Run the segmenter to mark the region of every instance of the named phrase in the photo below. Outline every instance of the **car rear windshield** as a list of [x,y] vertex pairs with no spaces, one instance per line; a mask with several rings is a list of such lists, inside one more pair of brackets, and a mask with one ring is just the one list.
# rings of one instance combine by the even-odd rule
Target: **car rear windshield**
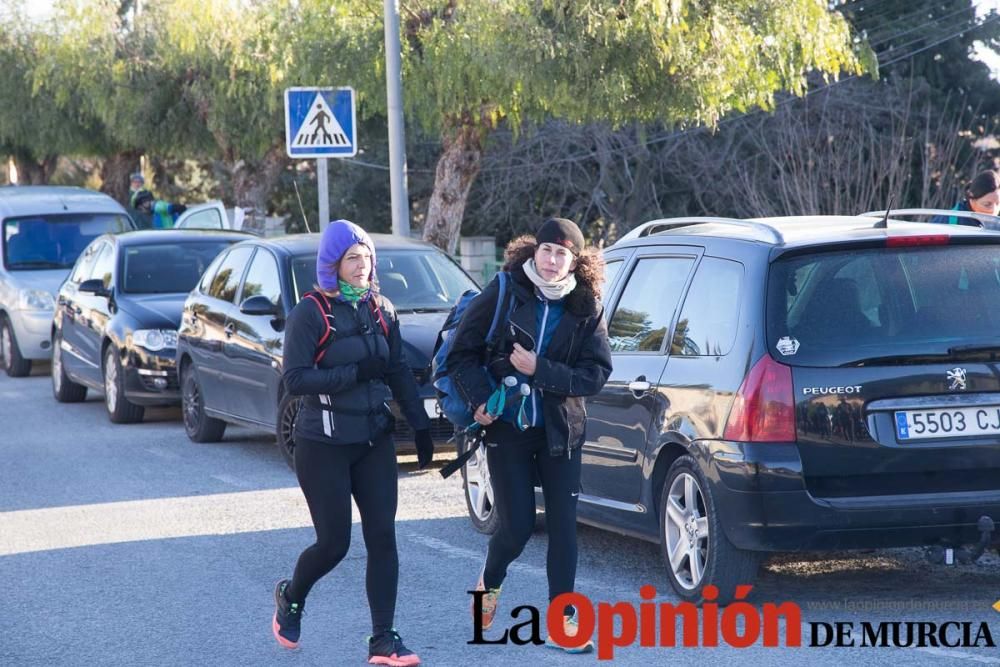
[[936,360],[993,358],[1000,350],[1000,246],[960,246],[866,249],[847,252],[828,252],[779,260],[772,265],[768,281],[767,308],[767,335],[771,356],[785,363],[802,366],[840,366],[921,363]]
[[3,221],[3,254],[4,266],[9,270],[70,269],[82,251],[94,238],[105,233],[118,233],[132,229],[127,215],[97,213],[92,214],[65,214],[9,218]]
[[[448,311],[464,291],[479,288],[456,263],[437,250],[386,250],[377,252],[377,275],[381,292],[390,300],[397,311],[402,312]],[[292,270],[297,303],[304,293],[312,289],[316,279],[316,255],[294,257],[292,261]]]
[[138,294],[169,293],[186,293],[193,289],[204,271],[216,256],[233,241],[202,241],[197,242],[167,243],[123,247],[120,271],[122,292]]

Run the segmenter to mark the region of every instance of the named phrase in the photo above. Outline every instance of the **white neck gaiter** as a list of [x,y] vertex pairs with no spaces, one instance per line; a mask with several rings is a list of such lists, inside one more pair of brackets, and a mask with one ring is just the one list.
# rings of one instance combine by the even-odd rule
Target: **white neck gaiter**
[[562,281],[554,282],[547,281],[538,274],[535,263],[533,258],[529,258],[523,265],[525,273],[534,285],[540,290],[542,294],[547,300],[554,301],[560,300],[567,296],[577,286],[577,282],[574,273],[569,273]]

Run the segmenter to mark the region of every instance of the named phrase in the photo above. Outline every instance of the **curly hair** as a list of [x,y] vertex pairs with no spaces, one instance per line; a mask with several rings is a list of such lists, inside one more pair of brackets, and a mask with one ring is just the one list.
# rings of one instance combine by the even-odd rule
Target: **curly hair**
[[[587,286],[594,294],[596,298],[600,300],[605,274],[605,262],[599,249],[586,248],[575,258],[576,266],[573,272],[576,277],[577,281]],[[508,271],[520,266],[534,255],[538,245],[534,235],[527,234],[512,239],[505,249],[503,270]]]

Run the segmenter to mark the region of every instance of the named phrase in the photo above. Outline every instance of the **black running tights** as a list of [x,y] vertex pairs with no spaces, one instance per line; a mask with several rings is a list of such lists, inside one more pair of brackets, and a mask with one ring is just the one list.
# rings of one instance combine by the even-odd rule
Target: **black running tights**
[[521,553],[534,529],[536,512],[534,488],[536,476],[542,487],[545,505],[546,530],[548,535],[547,574],[550,601],[560,594],[574,591],[577,556],[576,511],[581,475],[581,451],[573,451],[571,457],[550,455],[544,427],[535,427],[523,432],[503,421],[496,421],[486,431],[487,455],[494,495],[494,503],[499,519],[498,529],[490,539],[484,573],[485,585],[490,588],[500,586],[506,576],[508,567]]
[[290,601],[303,602],[315,583],[334,568],[348,552],[352,526],[351,495],[358,506],[367,553],[366,585],[374,636],[392,628],[398,583],[398,558],[394,523],[397,506],[397,468],[395,446],[389,435],[372,442],[338,445],[311,442],[307,440],[297,441],[294,454],[297,477],[308,504],[317,537],[315,543],[304,550],[299,558],[287,594]]

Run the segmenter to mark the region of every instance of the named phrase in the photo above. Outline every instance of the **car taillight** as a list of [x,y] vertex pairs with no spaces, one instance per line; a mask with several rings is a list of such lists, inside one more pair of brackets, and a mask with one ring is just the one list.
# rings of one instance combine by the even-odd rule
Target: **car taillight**
[[795,412],[791,368],[776,362],[766,353],[750,370],[737,392],[723,435],[726,440],[746,442],[795,442]]
[[950,236],[946,234],[932,234],[928,235],[898,236],[889,236],[886,240],[886,246],[890,248],[899,247],[932,246],[948,245],[950,241]]

